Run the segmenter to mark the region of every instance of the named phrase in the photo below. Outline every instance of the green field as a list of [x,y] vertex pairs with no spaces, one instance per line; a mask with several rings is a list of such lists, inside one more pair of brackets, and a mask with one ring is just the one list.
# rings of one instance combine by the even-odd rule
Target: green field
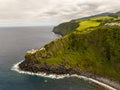
[[100,22],[98,22],[91,20],[84,20],[86,21],[77,22],[79,23],[79,27],[76,29],[79,31],[83,31],[89,28],[91,28],[96,27],[100,25]]

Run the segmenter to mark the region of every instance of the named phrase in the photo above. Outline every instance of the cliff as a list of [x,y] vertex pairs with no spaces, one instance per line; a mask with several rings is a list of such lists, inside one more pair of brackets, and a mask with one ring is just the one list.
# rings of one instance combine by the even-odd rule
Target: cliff
[[120,26],[116,25],[104,25],[107,23],[119,23],[120,20],[119,17],[103,16],[96,16],[98,17],[93,17],[91,18],[74,20],[70,22],[61,24],[54,28],[54,32],[62,35],[64,36],[60,38],[53,41],[41,48],[37,50],[33,53],[28,52],[25,56],[25,59],[19,66],[21,70],[29,71],[34,72],[44,72],[48,74],[74,74],[83,75],[94,78],[96,74],[97,75],[109,78],[116,81],[120,82]]

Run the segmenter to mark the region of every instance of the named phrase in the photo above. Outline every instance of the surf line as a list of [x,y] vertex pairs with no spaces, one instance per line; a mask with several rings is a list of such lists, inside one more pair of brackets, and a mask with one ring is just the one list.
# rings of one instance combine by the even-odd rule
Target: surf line
[[27,71],[20,70],[19,65],[19,64],[23,62],[24,60],[21,61],[13,65],[11,69],[12,70],[22,74],[34,75],[48,78],[57,79],[62,79],[66,77],[75,77],[86,80],[90,81],[104,87],[109,89],[110,90],[118,90],[106,84],[91,78],[79,75],[75,74],[71,75],[67,74],[63,75],[51,74],[47,75],[49,74],[43,73],[35,73]]

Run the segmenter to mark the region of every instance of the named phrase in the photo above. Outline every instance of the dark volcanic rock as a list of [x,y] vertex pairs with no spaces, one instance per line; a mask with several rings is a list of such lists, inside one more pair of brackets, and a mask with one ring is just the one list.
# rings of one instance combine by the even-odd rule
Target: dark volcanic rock
[[67,68],[63,65],[56,65],[58,66],[53,65],[49,65],[45,63],[40,64],[28,63],[26,63],[25,61],[23,62],[20,64],[19,63],[19,67],[21,70],[28,71],[36,73],[39,72],[43,72],[47,74],[60,74],[58,75],[65,74],[71,74],[69,75],[74,74],[75,74],[87,76],[92,77],[90,76],[94,75],[86,71],[83,72],[82,70],[75,68]]
[[[45,63],[41,64],[29,63],[25,61],[23,62],[20,64],[19,63],[19,68],[24,71],[27,71],[35,73],[42,72],[48,74],[54,74],[58,75],[69,74],[70,75],[75,74],[84,76],[95,79],[102,82],[114,87],[116,87],[118,90],[120,88],[119,84],[120,86],[119,82],[114,81],[106,77],[101,76],[94,73],[93,73],[86,71],[81,70],[76,68],[67,68],[63,65],[53,66],[55,65],[49,65]],[[101,79],[101,78],[105,78],[106,79]],[[106,81],[107,79],[107,83]]]

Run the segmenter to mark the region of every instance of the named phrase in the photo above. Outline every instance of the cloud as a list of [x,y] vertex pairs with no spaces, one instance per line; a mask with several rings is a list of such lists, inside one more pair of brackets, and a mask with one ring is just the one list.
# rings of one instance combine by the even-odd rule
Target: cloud
[[107,12],[115,12],[120,10],[120,0],[73,0],[54,0],[0,0],[0,23],[23,22],[31,22],[52,23],[59,23],[64,21],[68,21],[72,19],[83,17],[100,13]]

